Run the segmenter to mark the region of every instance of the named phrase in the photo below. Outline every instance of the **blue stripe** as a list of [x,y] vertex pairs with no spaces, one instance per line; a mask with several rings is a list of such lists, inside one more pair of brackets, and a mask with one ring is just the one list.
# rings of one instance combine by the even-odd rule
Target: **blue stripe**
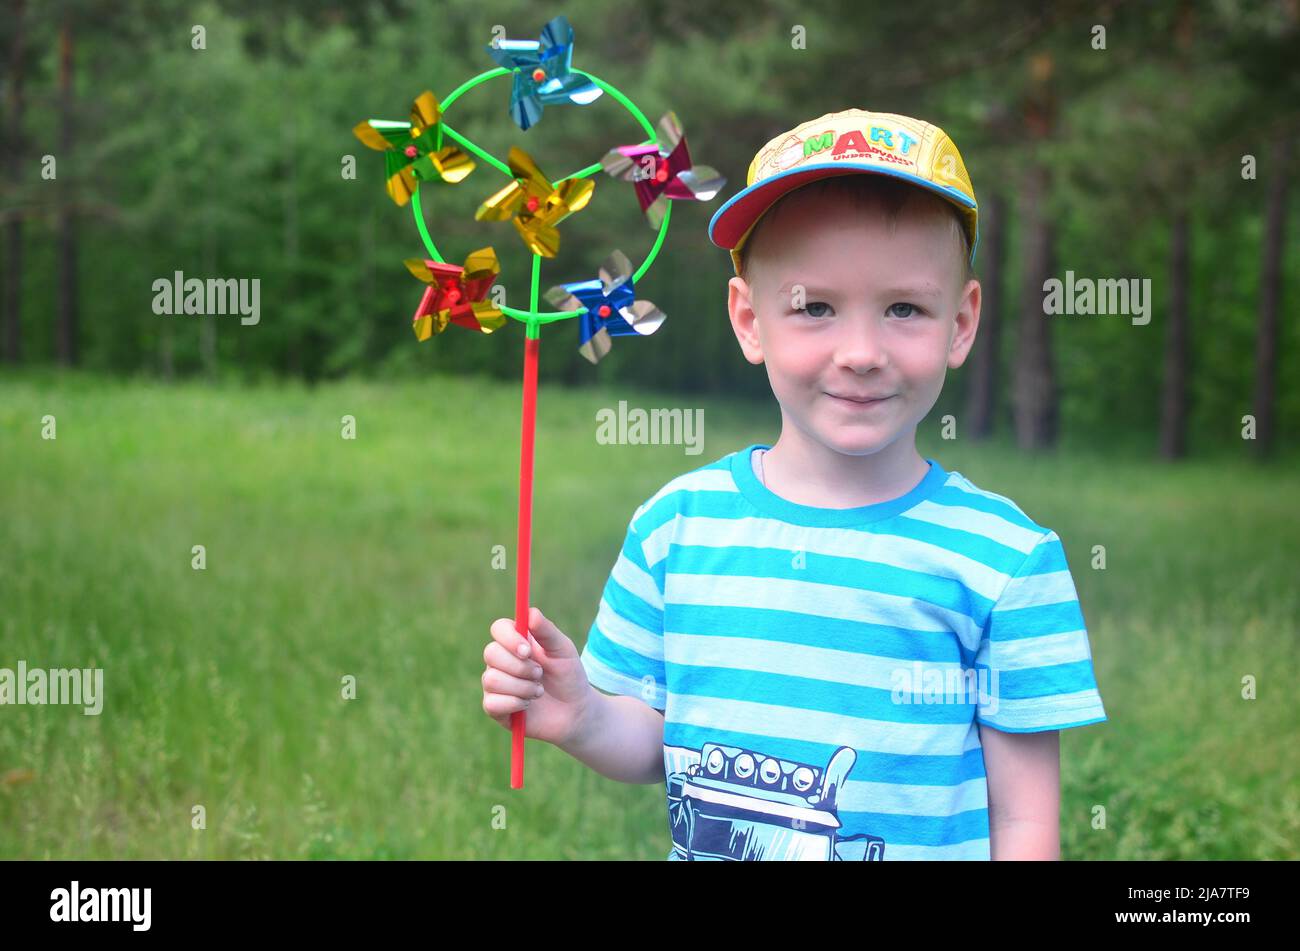
[[[681,575],[701,574],[803,581],[833,577],[837,586],[902,597],[914,597],[924,602],[973,617],[985,617],[994,602],[976,595],[955,578],[944,578],[913,570],[848,557],[809,552],[804,553],[803,567],[796,566],[790,550],[733,546],[725,549],[683,546],[676,546],[674,558],[674,573]],[[676,567],[680,558],[681,570]]]
[[[667,679],[677,694],[789,706],[866,720],[876,720],[910,724],[969,724],[973,719],[976,703],[972,702],[926,703],[906,692],[900,695],[915,702],[896,702],[893,690],[759,671],[686,665],[668,661],[665,665]],[[1010,697],[1006,692],[999,690],[999,696]],[[798,704],[791,703],[792,698],[797,698]]]

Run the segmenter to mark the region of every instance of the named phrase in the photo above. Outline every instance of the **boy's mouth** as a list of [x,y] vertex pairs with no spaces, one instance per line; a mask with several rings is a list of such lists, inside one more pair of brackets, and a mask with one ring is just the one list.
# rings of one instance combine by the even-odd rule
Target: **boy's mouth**
[[861,396],[843,395],[827,392],[826,394],[839,402],[856,405],[868,406],[885,402],[894,395],[880,396]]

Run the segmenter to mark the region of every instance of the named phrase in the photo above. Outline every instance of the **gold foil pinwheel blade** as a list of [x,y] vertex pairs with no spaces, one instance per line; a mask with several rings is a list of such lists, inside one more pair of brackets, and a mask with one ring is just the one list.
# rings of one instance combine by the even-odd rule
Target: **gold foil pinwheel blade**
[[545,223],[537,217],[531,217],[526,221],[516,216],[512,221],[521,238],[533,253],[543,257],[552,258],[558,255],[560,245],[560,235],[558,229]]
[[560,182],[556,188],[557,193],[564,208],[564,216],[568,215],[583,209],[590,201],[595,191],[595,182],[589,178],[576,179],[570,178]]
[[490,333],[506,325],[508,319],[505,314],[489,302],[474,302],[471,306],[475,317],[478,321],[483,333]]
[[453,184],[461,182],[475,169],[476,164],[467,152],[455,146],[447,146],[431,156],[431,161],[443,181]]
[[513,216],[517,207],[523,202],[524,190],[520,183],[516,181],[508,184],[481,203],[475,214],[476,220],[495,221],[502,221],[507,220]]

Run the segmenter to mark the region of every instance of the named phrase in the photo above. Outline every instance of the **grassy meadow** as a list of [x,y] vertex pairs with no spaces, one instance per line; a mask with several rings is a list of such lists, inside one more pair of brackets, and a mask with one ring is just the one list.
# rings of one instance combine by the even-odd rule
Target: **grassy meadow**
[[[508,789],[509,735],[480,710],[482,654],[491,620],[513,613],[520,384],[447,377],[392,383],[204,385],[35,374],[0,378],[0,667],[103,667],[106,700],[99,717],[68,706],[0,706],[0,858],[663,858],[670,846],[662,786],[623,786],[596,775],[558,750],[529,741],[525,790]],[[1300,858],[1300,701],[1290,689],[1300,665],[1300,469],[1293,460],[1264,467],[1224,457],[1163,466],[1145,452],[1076,448],[1031,458],[1002,443],[943,442],[936,427],[919,448],[982,487],[1007,496],[1063,538],[1084,607],[1108,723],[1062,733],[1062,849],[1065,859]],[[544,383],[539,401],[532,598],[581,647],[633,509],[669,478],[779,432],[776,406],[597,387],[571,391]],[[604,446],[595,441],[597,409],[628,405],[704,407],[704,453],[686,456],[681,446]],[[356,417],[356,440],[341,439],[342,416]],[[343,676],[356,676],[357,699],[341,699]],[[40,438],[45,415],[55,416],[57,439]],[[191,567],[193,545],[205,545],[206,569]],[[496,545],[508,551],[508,571],[491,566]],[[1255,677],[1257,699],[1242,699],[1242,677]],[[1093,545],[1105,545],[1106,569],[1092,568]],[[206,829],[191,828],[195,805],[206,810]]]

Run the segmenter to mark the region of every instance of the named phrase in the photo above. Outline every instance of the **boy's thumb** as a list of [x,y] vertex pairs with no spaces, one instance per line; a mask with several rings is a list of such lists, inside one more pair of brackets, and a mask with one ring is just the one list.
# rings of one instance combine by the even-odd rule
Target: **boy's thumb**
[[555,624],[545,617],[537,607],[530,608],[529,631],[548,656],[553,656],[563,651],[568,642],[568,638],[557,628]]

